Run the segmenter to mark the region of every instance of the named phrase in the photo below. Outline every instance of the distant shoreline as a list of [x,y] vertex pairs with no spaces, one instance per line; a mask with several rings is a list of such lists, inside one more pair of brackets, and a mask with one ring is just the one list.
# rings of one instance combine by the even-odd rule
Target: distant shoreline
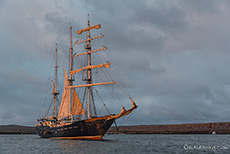
[[36,134],[35,131],[35,127],[28,126],[12,125],[0,125],[0,134]]
[[107,134],[230,134],[230,122],[215,122],[213,123],[204,123],[184,124],[180,124],[160,125],[149,125],[129,126],[119,126],[117,131],[116,127],[112,127],[108,130]]
[[[189,124],[185,124],[155,125],[145,125],[125,126],[120,126],[119,125],[118,130],[113,126],[108,130],[107,134],[214,134],[230,134],[230,122],[216,122],[214,123],[201,123]],[[35,131],[35,127],[28,126],[12,125],[0,125],[0,134],[36,134]]]

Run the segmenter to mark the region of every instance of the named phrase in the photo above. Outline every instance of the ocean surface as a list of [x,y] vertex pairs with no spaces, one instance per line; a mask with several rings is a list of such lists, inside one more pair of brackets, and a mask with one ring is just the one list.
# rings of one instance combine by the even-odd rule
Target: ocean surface
[[64,154],[68,153],[85,154],[93,154],[97,153],[102,154],[111,154],[115,153],[120,154],[138,154],[142,153],[146,154],[169,153],[177,153],[181,154],[192,153],[197,154],[202,153],[230,153],[230,135],[105,135],[103,141],[96,141],[74,140],[60,140],[42,139],[36,135],[0,135],[0,154]]

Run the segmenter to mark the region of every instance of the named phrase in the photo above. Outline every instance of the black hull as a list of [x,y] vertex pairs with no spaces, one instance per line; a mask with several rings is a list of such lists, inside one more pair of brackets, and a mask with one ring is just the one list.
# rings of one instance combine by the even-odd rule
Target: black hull
[[77,121],[73,122],[67,125],[62,126],[58,127],[42,126],[36,126],[36,133],[42,138],[64,139],[101,139],[110,127],[114,121],[114,119],[108,120],[106,119],[108,118],[94,118],[96,119]]

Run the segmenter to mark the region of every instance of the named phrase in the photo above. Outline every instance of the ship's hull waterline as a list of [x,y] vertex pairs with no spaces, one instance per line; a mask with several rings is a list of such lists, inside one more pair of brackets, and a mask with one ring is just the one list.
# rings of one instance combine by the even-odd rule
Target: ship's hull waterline
[[46,126],[36,126],[36,132],[41,138],[60,139],[76,139],[85,140],[83,139],[90,140],[101,140],[104,135],[113,123],[114,121],[114,119],[107,120],[108,117],[101,117],[99,118],[95,118],[88,120],[86,120],[76,121],[66,125],[60,126],[52,126],[54,127]]

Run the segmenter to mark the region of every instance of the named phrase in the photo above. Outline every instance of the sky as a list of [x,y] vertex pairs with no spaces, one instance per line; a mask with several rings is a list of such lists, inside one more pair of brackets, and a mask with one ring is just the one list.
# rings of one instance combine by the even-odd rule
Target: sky
[[116,67],[125,84],[125,88],[139,107],[123,125],[170,124],[216,122],[230,121],[230,43],[230,11],[230,1],[226,0],[217,1],[213,0],[128,0],[96,0],[65,0],[42,0],[38,1],[28,0],[19,1],[7,0],[0,0],[0,124],[34,125],[43,106],[47,81],[51,64],[52,53],[55,47],[55,42],[60,42],[68,31],[70,23],[78,29],[82,28],[86,25],[88,12],[92,24],[102,24],[102,31],[106,36],[105,43],[109,49],[111,61]]

